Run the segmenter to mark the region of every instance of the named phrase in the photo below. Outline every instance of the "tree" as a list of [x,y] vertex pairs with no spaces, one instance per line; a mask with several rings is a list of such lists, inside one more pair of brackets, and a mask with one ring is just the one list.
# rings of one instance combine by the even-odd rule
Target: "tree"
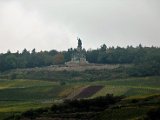
[[100,49],[100,51],[106,52],[107,48],[108,47],[104,44],[103,44]]
[[36,52],[35,48],[34,48],[31,53],[32,54],[36,54]]
[[55,50],[51,50],[51,52],[50,50],[48,54],[52,56],[54,56],[59,52]]
[[87,61],[89,61],[91,63],[97,63],[98,61],[97,62],[98,54],[99,54],[98,50],[89,50],[88,52],[87,50],[86,57]]
[[63,64],[64,62],[64,55],[60,53],[58,53],[58,54],[54,56],[54,64]]
[[5,64],[5,69],[10,69],[17,68],[17,59],[15,55],[11,54],[7,55],[5,58],[5,62],[4,60]]

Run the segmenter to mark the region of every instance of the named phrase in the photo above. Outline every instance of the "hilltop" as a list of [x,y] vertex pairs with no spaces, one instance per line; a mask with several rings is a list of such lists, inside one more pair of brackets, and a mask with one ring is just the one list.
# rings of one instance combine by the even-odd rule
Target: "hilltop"
[[[15,69],[32,69],[39,68],[54,69],[58,71],[62,69],[63,70],[70,70],[71,68],[67,67],[63,67],[59,68],[56,66],[62,66],[66,63],[70,61],[73,62],[80,62],[79,59],[83,62],[86,61],[91,64],[91,66],[87,64],[84,64],[82,68],[81,67],[73,68],[73,70],[80,70],[87,67],[89,67],[86,69],[90,69],[92,65],[93,63],[95,69],[102,68],[103,70],[103,66],[106,68],[110,68],[110,66],[116,65],[120,65],[129,64],[134,65],[134,67],[137,72],[133,72],[133,74],[137,76],[154,75],[160,75],[160,70],[159,72],[160,65],[159,60],[160,62],[160,48],[154,47],[142,47],[142,45],[140,45],[136,47],[129,46],[126,48],[117,47],[117,48],[112,47],[108,48],[104,43],[100,48],[95,49],[86,51],[87,50],[80,48],[82,47],[75,49],[71,48],[66,51],[55,51],[57,50],[46,51],[36,52],[35,48],[30,52],[25,49],[21,52],[23,53],[15,52],[17,53],[12,53],[9,51],[5,53],[0,54],[0,73],[1,73]],[[77,54],[77,52],[79,48],[82,53],[79,57],[79,50]],[[107,63],[108,67],[105,67]],[[47,67],[47,66],[51,66],[52,67]],[[85,59],[84,57],[85,54]]]
[[[12,53],[0,54],[0,115],[0,119],[29,119],[33,116],[36,120],[49,119],[67,119],[69,118],[74,120],[79,119],[84,116],[86,120],[94,116],[95,119],[99,118],[100,120],[111,118],[115,119],[118,118],[122,118],[116,113],[121,113],[123,118],[130,119],[139,119],[147,117],[151,108],[158,109],[159,103],[157,100],[159,100],[160,87],[160,63],[159,48],[153,47],[150,48],[139,46],[135,48],[131,47],[123,48],[118,47],[116,48],[108,48],[104,45],[96,50],[85,51],[81,56],[83,56],[82,62],[76,60],[78,53],[75,54],[76,58],[71,56],[75,49],[60,52],[56,51],[46,51],[36,52],[34,49],[31,53],[25,50],[21,53]],[[115,103],[115,105],[110,105],[102,109],[96,106],[88,108],[88,111],[81,111],[74,106],[68,106],[77,98],[76,104],[81,103],[81,99],[88,103],[95,100],[105,98],[106,94],[112,96],[108,97],[115,98],[118,96],[124,96],[120,100]],[[84,63],[85,60],[89,61],[84,64],[65,64],[66,62],[73,63]],[[68,107],[67,111],[63,111],[61,115],[61,110],[64,106]],[[55,104],[60,113],[55,111]],[[73,113],[73,109],[77,109],[76,113]],[[66,98],[69,102],[65,103]],[[86,59],[83,58],[86,53]],[[140,105],[141,109],[138,109]]]
[[105,69],[109,70],[117,68],[121,66],[127,67],[131,67],[131,65],[127,64],[129,65],[125,64],[87,64],[85,65],[76,65],[72,66],[64,65],[53,65],[45,67],[40,67],[21,69],[17,69],[14,71],[33,71],[31,70],[36,71],[42,71],[40,70],[49,71],[79,71],[94,70],[105,70]]
[[127,74],[127,69],[131,69],[133,65],[128,64],[86,64],[88,65],[79,66],[81,65],[71,66],[61,65],[57,65],[45,67],[26,68],[24,69],[16,69],[4,72],[0,75],[0,78],[3,79],[36,79],[43,80],[62,81],[66,81],[64,82],[71,81],[79,80],[84,81],[94,81],[102,79],[102,80],[120,78],[125,78],[128,76],[130,76],[128,72]]

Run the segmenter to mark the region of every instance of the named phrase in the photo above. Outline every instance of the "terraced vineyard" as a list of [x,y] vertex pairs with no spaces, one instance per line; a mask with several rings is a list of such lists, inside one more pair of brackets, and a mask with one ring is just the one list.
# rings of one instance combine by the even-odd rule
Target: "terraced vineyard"
[[74,99],[79,99],[88,98],[92,96],[104,87],[105,86],[100,85],[102,86],[98,85],[100,86],[89,86],[81,91],[78,95],[74,96]]
[[58,82],[49,81],[43,80],[0,80],[0,119],[4,118],[12,113],[18,112],[22,112],[32,108],[32,109],[49,106],[55,102],[61,102],[61,100],[68,98],[68,99],[79,98],[93,98],[99,96],[104,96],[109,93],[111,94],[118,95],[124,95],[128,97],[125,99],[138,98],[143,98],[143,97],[160,93],[160,77],[144,77],[142,78],[136,78],[120,79],[107,81],[83,82],[67,82],[67,83],[63,85]]
[[[22,112],[32,108],[35,109],[35,108],[44,107],[50,106],[52,103],[64,98],[70,94],[72,93],[72,89],[76,86],[70,85],[66,85],[64,86],[57,82],[44,81],[36,80],[0,80],[0,119],[1,119],[9,114],[10,114],[13,112]],[[77,87],[80,85],[76,85]]]
[[[92,97],[94,97],[107,94],[107,93],[111,93],[115,95],[124,95],[131,98],[136,97],[141,97],[149,95],[158,94],[160,93],[160,77],[145,77],[141,78],[136,78],[122,79],[107,81],[98,82],[98,84],[101,84],[106,86],[100,91],[93,95]],[[97,82],[93,83],[96,84],[97,84]]]

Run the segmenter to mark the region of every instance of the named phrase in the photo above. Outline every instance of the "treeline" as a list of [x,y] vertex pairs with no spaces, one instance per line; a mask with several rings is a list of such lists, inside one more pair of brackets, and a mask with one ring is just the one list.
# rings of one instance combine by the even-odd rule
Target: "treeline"
[[[107,64],[127,64],[146,65],[149,67],[154,65],[154,68],[160,67],[160,48],[154,47],[142,47],[142,45],[136,46],[138,47],[127,46],[126,48],[118,47],[111,47],[107,48],[107,47],[104,43],[100,48],[92,50],[87,50],[89,51],[84,50],[82,51],[86,54],[86,58],[90,63]],[[43,51],[37,52],[34,48],[31,52],[25,49],[20,53],[19,52],[13,53],[9,52],[0,54],[0,71],[4,71],[17,68],[26,68],[41,67],[45,66],[63,64],[66,62],[71,60],[71,57],[74,53],[76,49],[69,48],[68,51],[62,51],[60,52],[55,50],[47,51]]]
[[152,47],[142,47],[141,43],[140,45],[136,47],[128,46],[126,48],[118,47],[111,47],[107,48],[107,47],[104,43],[99,49],[95,50],[93,50],[87,51],[87,60],[92,63],[96,63],[113,64],[138,64],[144,62],[152,61],[159,62],[160,58],[160,48]]
[[36,52],[36,50],[34,49],[30,52],[25,49],[21,52],[23,53],[15,52],[17,53],[11,53],[9,50],[8,52],[4,54],[0,54],[0,71],[4,71],[17,68],[26,68],[41,67],[50,65],[55,64],[61,64],[63,59],[63,55],[59,54],[61,53],[55,50],[47,51]]

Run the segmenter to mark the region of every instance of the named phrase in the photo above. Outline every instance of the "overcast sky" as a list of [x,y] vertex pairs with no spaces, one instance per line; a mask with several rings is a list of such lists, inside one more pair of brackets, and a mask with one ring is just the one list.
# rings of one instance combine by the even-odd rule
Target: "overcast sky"
[[91,48],[94,49],[98,47],[104,43],[108,46],[120,46],[124,47],[128,45],[136,46],[140,43],[145,46],[160,46],[160,0],[0,0],[0,52],[5,52],[9,49],[14,52],[18,50],[21,51],[25,48],[31,50],[35,47],[37,51],[44,50],[49,50],[53,49],[62,50],[66,50],[69,48],[77,46],[77,37],[81,38],[83,43],[83,47],[87,49]]

